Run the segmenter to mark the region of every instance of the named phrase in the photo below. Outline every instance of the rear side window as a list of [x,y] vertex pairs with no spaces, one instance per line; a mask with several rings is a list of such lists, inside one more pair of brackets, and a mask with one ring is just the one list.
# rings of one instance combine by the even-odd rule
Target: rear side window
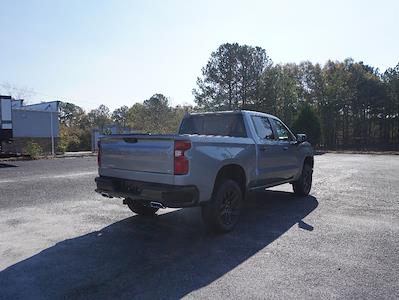
[[208,115],[192,115],[187,118],[183,119],[180,129],[180,134],[188,134],[211,135],[225,136],[240,137],[247,137],[242,115],[240,114],[210,114]]

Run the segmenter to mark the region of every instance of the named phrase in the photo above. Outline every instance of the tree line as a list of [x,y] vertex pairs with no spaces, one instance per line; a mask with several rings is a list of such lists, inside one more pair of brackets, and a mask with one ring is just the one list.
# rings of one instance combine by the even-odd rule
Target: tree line
[[310,137],[313,143],[320,147],[331,148],[398,149],[399,141],[399,64],[382,72],[378,69],[350,58],[340,61],[328,61],[323,65],[307,61],[299,63],[274,64],[264,48],[225,42],[212,52],[207,64],[202,69],[202,74],[197,80],[193,93],[195,106],[171,106],[166,95],[156,94],[142,102],[134,104],[130,107],[122,106],[111,113],[107,107],[102,105],[86,114],[81,108],[69,103],[62,104],[60,117],[61,123],[61,137],[68,135],[67,150],[90,148],[90,128],[95,127],[102,128],[112,122],[142,132],[175,132],[181,119],[186,112],[194,111],[214,111],[238,109],[246,109],[266,112],[277,116],[298,133],[305,131]]
[[137,132],[144,133],[148,132],[155,133],[165,133],[176,132],[180,122],[185,113],[193,110],[192,106],[178,106],[172,107],[168,98],[161,94],[155,94],[142,102],[135,103],[131,107],[125,106],[118,108],[111,112],[107,106],[103,105],[86,113],[82,108],[72,103],[62,102],[60,105],[60,140],[59,147],[61,151],[67,151],[90,150],[92,131],[95,127],[100,133],[105,134],[110,133],[108,125],[116,125],[117,133],[132,132]]
[[222,45],[212,54],[207,64],[202,70],[202,76],[197,79],[197,87],[193,90],[196,104],[203,110],[248,109],[266,112],[279,116],[287,125],[292,126],[303,110],[312,111],[320,121],[321,135],[317,142],[321,146],[329,148],[397,148],[399,143],[399,64],[382,73],[376,68],[349,58],[342,61],[327,61],[323,66],[306,61],[301,63],[274,64],[263,48],[227,43]]

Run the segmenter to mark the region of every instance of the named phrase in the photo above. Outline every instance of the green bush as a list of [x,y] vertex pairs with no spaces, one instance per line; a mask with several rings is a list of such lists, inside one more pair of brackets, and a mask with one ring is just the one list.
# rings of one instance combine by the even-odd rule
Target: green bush
[[308,104],[304,104],[301,108],[296,118],[293,123],[292,128],[295,133],[304,133],[308,136],[308,141],[313,145],[319,144],[321,135],[321,130],[320,121],[316,113],[312,107]]
[[27,153],[28,154],[29,154],[32,159],[36,159],[37,158],[41,155],[43,154],[43,150],[41,146],[39,144],[32,141],[31,141],[29,142],[28,142],[25,149]]
[[60,130],[60,140],[58,146],[58,150],[63,153],[67,151],[74,151],[91,150],[91,129],[82,129],[76,126],[68,127],[62,124],[61,123]]

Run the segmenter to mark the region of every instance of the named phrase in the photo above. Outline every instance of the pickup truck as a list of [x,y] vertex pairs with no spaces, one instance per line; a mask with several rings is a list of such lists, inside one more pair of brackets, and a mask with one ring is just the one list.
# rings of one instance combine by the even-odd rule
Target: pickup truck
[[207,227],[214,231],[223,233],[232,230],[239,218],[245,196],[249,191],[266,188],[286,183],[292,183],[294,193],[302,196],[310,194],[314,161],[312,148],[305,134],[294,135],[288,127],[277,117],[264,113],[240,110],[221,112],[187,114],[181,122],[178,133],[170,135],[144,134],[111,135],[102,137],[99,142],[98,158],[99,176],[94,179],[97,186],[96,191],[106,197],[124,198],[123,202],[136,214],[148,216],[154,215],[161,208],[177,208],[201,206],[202,216]]

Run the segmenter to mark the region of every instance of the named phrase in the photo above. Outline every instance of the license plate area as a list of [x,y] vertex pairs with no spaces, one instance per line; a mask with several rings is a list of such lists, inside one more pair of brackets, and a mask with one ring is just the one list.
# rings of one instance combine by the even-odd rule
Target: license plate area
[[127,181],[123,182],[121,187],[124,192],[128,192],[129,194],[136,195],[140,195],[142,191],[141,185],[136,183],[130,182],[125,182]]

